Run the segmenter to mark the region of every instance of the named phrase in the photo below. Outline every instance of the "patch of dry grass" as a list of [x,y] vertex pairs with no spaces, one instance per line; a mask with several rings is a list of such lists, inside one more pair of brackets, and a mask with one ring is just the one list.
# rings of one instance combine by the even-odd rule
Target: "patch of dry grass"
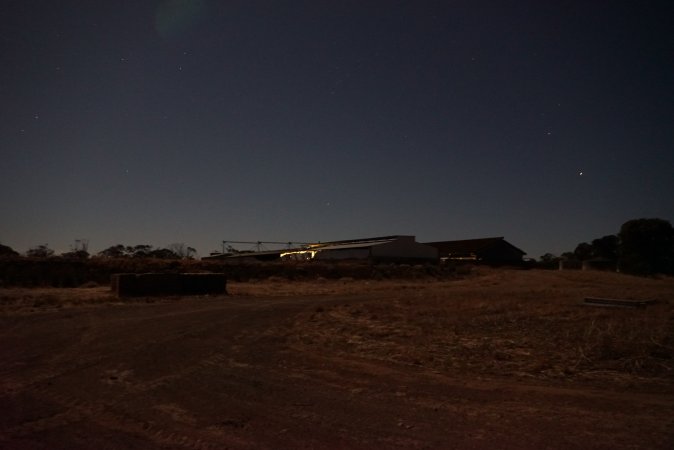
[[264,280],[254,280],[247,282],[228,282],[228,294],[235,296],[268,297],[274,297],[330,295],[375,294],[401,289],[415,288],[421,284],[429,282],[402,280],[356,280],[347,277],[340,279],[325,279],[289,281],[283,278],[271,277]]
[[10,312],[20,312],[84,305],[91,305],[104,303],[118,301],[112,294],[109,287],[94,287],[89,285],[79,288],[10,288],[0,289],[0,311],[7,313]]
[[[645,378],[672,386],[674,379],[674,291],[674,279],[655,280],[602,272],[563,272],[482,270],[479,277],[451,282],[404,283],[373,286],[371,299],[350,302],[307,312],[296,321],[292,334],[298,346],[318,347],[361,357],[426,367],[436,371],[496,376],[506,375],[542,379],[611,381],[626,385]],[[588,296],[658,300],[658,304],[642,309],[612,309],[581,306],[580,302]]]
[[[347,301],[311,308],[298,315],[291,329],[284,331],[293,346],[400,364],[421,366],[433,371],[481,376],[512,376],[536,379],[606,382],[626,386],[646,380],[674,389],[674,278],[650,279],[605,272],[514,270],[480,268],[460,279],[438,281],[434,279],[394,280],[315,279],[310,281],[288,281],[283,278],[272,277],[259,281],[228,283],[228,290],[232,296],[269,297],[307,296],[347,296]],[[17,288],[0,290],[0,311],[10,313],[118,302],[107,286],[86,288]],[[655,305],[642,309],[615,309],[581,306],[582,299],[590,296],[658,301]]]

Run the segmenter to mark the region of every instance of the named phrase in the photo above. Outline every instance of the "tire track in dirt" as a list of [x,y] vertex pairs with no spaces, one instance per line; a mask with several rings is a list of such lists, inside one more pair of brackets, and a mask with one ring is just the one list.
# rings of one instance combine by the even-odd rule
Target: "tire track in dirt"
[[[229,351],[215,351],[187,366],[147,381],[133,380],[133,370],[104,369],[111,366],[110,360],[133,360],[135,355],[146,353],[148,348],[171,347],[174,342],[199,334],[212,335],[214,326],[205,326],[202,320],[191,326],[182,326],[176,331],[157,339],[157,335],[140,347],[117,349],[105,356],[94,354],[100,350],[97,341],[108,339],[116,334],[124,334],[132,321],[137,323],[133,328],[142,327],[147,318],[127,321],[127,326],[110,331],[110,325],[91,334],[86,331],[79,336],[76,342],[60,350],[59,354],[49,357],[38,371],[23,380],[3,378],[2,383],[6,394],[13,396],[27,394],[58,406],[62,411],[55,414],[2,430],[0,439],[10,448],[11,437],[22,438],[88,421],[110,430],[136,435],[160,447],[171,446],[199,449],[222,448],[228,441],[240,448],[249,447],[245,442],[235,438],[228,430],[242,427],[239,419],[228,419],[201,430],[195,430],[188,427],[181,433],[173,422],[165,426],[156,423],[140,422],[134,418],[137,412],[127,410],[128,406],[123,401],[102,403],[88,401],[81,395],[67,393],[62,390],[70,378],[75,378],[84,371],[98,370],[102,373],[99,382],[115,385],[132,394],[137,395],[162,388],[170,390],[171,386],[208,368],[251,368],[249,364],[236,360],[235,355],[242,347],[234,344],[241,329],[232,327],[237,334],[223,341],[229,343]],[[174,320],[205,312],[184,310],[174,314],[163,314],[161,318]],[[237,315],[230,315],[229,321],[237,321]],[[78,363],[73,365],[73,355],[77,355]],[[254,310],[258,310],[261,305],[255,305]],[[87,321],[92,322],[92,318],[88,316]]]
[[[356,357],[328,357],[308,351],[302,355],[304,377],[344,391],[345,395],[359,397],[377,404],[384,404],[394,398],[398,407],[403,406],[398,426],[416,432],[434,427],[433,412],[466,421],[468,428],[479,431],[478,423],[490,424],[485,430],[484,436],[490,433],[506,434],[511,427],[531,427],[537,424],[544,429],[566,429],[564,439],[575,448],[583,448],[587,445],[583,434],[590,429],[605,437],[610,435],[614,446],[605,443],[592,448],[613,448],[622,446],[642,448],[642,438],[652,439],[645,430],[655,431],[662,441],[652,448],[669,448],[674,441],[674,397],[670,394],[606,390],[538,384],[524,384],[520,381],[503,378],[473,379],[435,373],[416,366],[412,370],[389,363],[374,362]],[[395,384],[385,385],[381,380],[392,380]],[[414,415],[405,414],[404,411],[415,411]],[[359,379],[354,389],[353,379]]]
[[156,389],[169,387],[171,384],[199,373],[205,368],[210,367],[235,367],[242,368],[251,366],[245,363],[237,362],[232,358],[231,354],[222,352],[215,352],[194,364],[173,373],[155,378],[149,381],[142,381],[124,380],[124,387],[130,392],[136,394],[151,391]]
[[[430,367],[367,359],[318,346],[297,344],[291,333],[297,311],[344,300],[303,298],[276,304],[272,301],[259,302],[253,298],[231,303],[202,302],[97,310],[95,333],[61,350],[59,367],[49,356],[50,346],[44,359],[23,360],[19,349],[9,360],[25,363],[32,371],[25,384],[16,384],[13,396],[26,395],[30,403],[51,403],[55,407],[23,411],[16,396],[14,416],[0,431],[0,447],[15,448],[25,442],[55,444],[81,439],[87,428],[104,431],[103,436],[113,436],[117,444],[102,442],[104,446],[156,449],[163,448],[209,449],[214,448],[339,448],[448,448],[486,448],[497,446],[504,449],[581,447],[593,437],[593,426],[613,417],[622,425],[631,422],[629,432],[657,431],[660,437],[644,440],[654,448],[667,448],[665,440],[671,437],[674,398],[652,394],[594,390],[581,386],[568,388],[544,384],[530,385],[521,380],[475,379],[469,375],[434,373]],[[597,434],[620,448],[637,447],[639,437],[625,437],[624,431],[603,427]],[[47,314],[42,323],[36,321],[33,328],[52,326]],[[8,383],[20,383],[18,366]],[[86,313],[74,319],[75,324],[87,323]],[[28,331],[21,338],[36,346]],[[633,407],[634,417],[623,411]]]
[[160,447],[169,446],[198,450],[213,450],[223,448],[222,443],[215,443],[209,442],[209,433],[205,433],[198,430],[189,429],[185,432],[176,431],[174,426],[170,427],[155,425],[145,421],[140,421],[122,410],[118,413],[112,410],[120,407],[120,403],[114,404],[91,403],[74,396],[46,390],[41,393],[41,399],[58,404],[64,411],[48,417],[29,422],[3,430],[0,436],[0,442],[4,441],[7,449],[12,447],[8,444],[12,439],[28,436],[81,422],[89,421],[109,430],[135,435]]

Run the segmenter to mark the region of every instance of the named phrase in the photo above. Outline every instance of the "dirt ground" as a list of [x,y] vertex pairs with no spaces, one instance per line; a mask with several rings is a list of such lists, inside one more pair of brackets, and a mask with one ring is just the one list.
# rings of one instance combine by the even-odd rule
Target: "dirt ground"
[[[230,284],[230,296],[118,300],[104,287],[72,289],[1,289],[0,297],[0,449],[217,449],[300,448],[609,449],[674,449],[674,279],[644,279],[608,273],[499,270],[482,269],[457,280],[335,281],[290,282],[278,279]],[[656,304],[640,309],[602,308],[579,305],[588,296],[657,300]]]

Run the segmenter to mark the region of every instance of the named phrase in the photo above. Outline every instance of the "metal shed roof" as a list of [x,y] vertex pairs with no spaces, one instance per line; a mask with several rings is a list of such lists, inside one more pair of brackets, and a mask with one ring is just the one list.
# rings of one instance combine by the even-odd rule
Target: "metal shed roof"
[[376,246],[393,242],[393,240],[386,240],[382,241],[375,241],[354,243],[334,244],[329,244],[325,246],[317,247],[311,250],[319,251],[332,250],[343,250],[357,248],[366,248]]

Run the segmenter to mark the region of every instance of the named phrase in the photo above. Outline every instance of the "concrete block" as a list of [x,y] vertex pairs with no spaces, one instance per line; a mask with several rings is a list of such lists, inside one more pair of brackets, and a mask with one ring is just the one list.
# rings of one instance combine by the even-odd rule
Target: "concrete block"
[[119,297],[148,296],[187,295],[226,295],[226,276],[222,274],[212,274],[190,273],[174,274],[148,273],[146,274],[114,274],[111,278],[111,290]]

